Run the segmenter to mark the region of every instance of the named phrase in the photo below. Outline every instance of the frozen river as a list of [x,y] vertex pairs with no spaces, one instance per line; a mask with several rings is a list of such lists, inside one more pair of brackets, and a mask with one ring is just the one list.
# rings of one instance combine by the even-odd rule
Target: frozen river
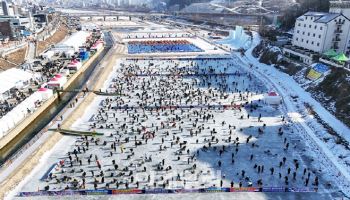
[[[307,141],[298,134],[298,128],[282,111],[279,105],[272,106],[265,103],[263,97],[268,91],[267,87],[240,62],[235,59],[220,56],[224,51],[213,46],[197,37],[187,40],[199,44],[204,51],[200,57],[183,58],[175,54],[167,54],[167,58],[159,56],[153,59],[126,57],[118,60],[101,90],[118,95],[110,96],[97,96],[79,119],[69,129],[102,133],[103,136],[84,137],[64,136],[51,151],[46,154],[31,173],[17,188],[16,192],[57,191],[113,190],[128,189],[151,191],[156,188],[173,190],[209,188],[266,188],[270,187],[295,188],[312,191],[307,193],[266,193],[172,194],[166,194],[168,199],[182,198],[187,199],[200,199],[204,198],[227,199],[233,197],[239,199],[334,199],[340,196],[338,185],[323,169],[318,161],[318,154],[311,149]],[[150,199],[161,198],[161,194],[131,195],[119,195],[112,198]],[[105,199],[109,196],[89,196],[88,199]]]
[[[318,184],[320,192],[327,196],[328,190],[325,185],[332,181],[324,179],[306,145],[294,132],[293,124],[288,123],[278,109],[270,106],[262,101],[262,94],[267,92],[263,84],[257,79],[234,63],[231,59],[206,59],[124,60],[119,61],[104,88],[109,92],[121,93],[121,96],[111,97],[97,97],[81,118],[71,128],[75,130],[103,132],[104,136],[82,138],[66,137],[57,145],[48,159],[47,166],[40,169],[30,183],[24,186],[20,191],[34,191],[48,186],[50,190],[77,189],[115,189],[138,188],[143,189],[162,188],[177,189],[181,188],[236,187],[279,187],[314,188]],[[50,166],[60,162],[49,174]]]

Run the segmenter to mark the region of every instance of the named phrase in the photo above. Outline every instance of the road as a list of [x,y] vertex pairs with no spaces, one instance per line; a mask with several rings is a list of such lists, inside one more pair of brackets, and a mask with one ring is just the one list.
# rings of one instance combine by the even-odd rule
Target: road
[[28,48],[26,58],[26,60],[30,63],[31,60],[35,59],[35,51],[36,53],[35,48],[35,43],[31,42],[28,43]]

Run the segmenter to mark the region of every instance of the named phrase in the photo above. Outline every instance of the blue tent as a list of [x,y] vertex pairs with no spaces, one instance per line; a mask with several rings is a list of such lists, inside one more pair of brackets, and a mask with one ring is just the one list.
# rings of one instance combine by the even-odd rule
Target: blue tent
[[22,30],[21,33],[22,35],[26,37],[31,35],[32,33],[26,30]]
[[317,72],[318,72],[322,74],[328,71],[329,69],[329,67],[323,64],[319,63],[318,63],[312,68]]

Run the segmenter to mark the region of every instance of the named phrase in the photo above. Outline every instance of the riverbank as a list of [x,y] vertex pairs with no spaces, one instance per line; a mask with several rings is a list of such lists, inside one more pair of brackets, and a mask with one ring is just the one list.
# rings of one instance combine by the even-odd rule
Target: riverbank
[[[33,151],[22,160],[20,165],[15,169],[13,169],[11,173],[0,185],[1,189],[0,194],[0,199],[4,199],[6,194],[16,188],[17,185],[22,181],[37,167],[41,160],[45,155],[45,153],[49,153],[50,151],[63,137],[60,133],[54,132],[44,132],[49,135],[41,145],[39,145],[37,149]],[[89,93],[85,96],[79,96],[75,97],[80,100],[79,101],[74,108],[66,108],[66,111],[64,115],[65,120],[61,125],[65,127],[69,127],[79,115],[78,113],[82,113],[85,108],[83,108],[89,105],[89,99],[93,99],[95,94],[93,93]],[[113,62],[108,62],[112,59],[116,59],[116,55],[110,54],[111,50],[106,54],[101,63],[98,73],[94,73],[89,81],[90,85],[94,85],[94,89],[96,89],[102,85],[104,78],[102,77],[107,77],[110,69],[111,71],[113,67]],[[57,122],[54,125],[53,123],[50,125],[54,126],[62,122]],[[109,64],[105,67],[101,67],[107,64],[105,63]],[[72,99],[75,101],[75,98]],[[98,52],[101,53],[102,51]]]

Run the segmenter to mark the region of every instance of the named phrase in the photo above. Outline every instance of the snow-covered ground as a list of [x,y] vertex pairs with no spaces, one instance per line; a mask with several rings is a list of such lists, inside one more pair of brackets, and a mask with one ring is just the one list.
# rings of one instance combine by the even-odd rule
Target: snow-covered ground
[[301,134],[305,136],[305,140],[309,140],[309,144],[313,149],[312,151],[316,153],[320,161],[322,160],[323,168],[329,172],[328,175],[333,177],[341,184],[343,191],[349,194],[349,180],[350,180],[348,163],[347,159],[348,151],[344,146],[335,143],[335,139],[313,116],[308,113],[305,103],[309,104],[323,121],[329,125],[335,132],[350,142],[350,139],[348,133],[350,133],[350,129],[329,112],[307,92],[291,77],[271,66],[259,63],[257,59],[252,56],[252,49],[261,42],[258,34],[254,33],[254,39],[252,47],[248,50],[243,58],[237,54],[233,55],[233,59],[247,68],[252,64],[253,68],[252,72],[257,76],[270,88],[275,88],[283,96],[285,105],[284,112],[288,114],[291,120],[297,124],[302,131]]
[[103,28],[104,27],[108,27],[125,26],[138,26],[136,25],[142,26],[143,24],[133,21],[128,21],[130,20],[124,21],[120,20],[118,21],[97,21],[91,22],[89,23],[93,23]]
[[227,38],[220,40],[217,41],[218,44],[221,44],[227,46],[232,49],[235,50],[237,50],[241,48],[246,49],[247,49],[251,46],[252,40],[250,36],[246,34],[242,26],[236,26],[236,29],[229,32],[229,36]]
[[[327,192],[323,185],[332,180],[325,180],[315,165],[311,164],[306,145],[294,133],[293,126],[282,121],[281,113],[276,109],[258,101],[266,88],[256,79],[228,59],[220,60],[168,61],[161,60],[129,61],[123,60],[113,75],[107,91],[117,91],[123,85],[122,93],[126,96],[112,98],[98,97],[84,115],[71,129],[78,130],[95,130],[106,134],[101,137],[89,138],[89,148],[84,140],[65,136],[65,142],[58,144],[52,154],[45,162],[49,164],[32,178],[31,183],[24,186],[21,191],[34,191],[47,185],[53,190],[61,190],[68,186],[71,187],[71,180],[78,179],[80,185],[82,172],[87,172],[85,189],[94,189],[91,169],[96,177],[100,172],[96,164],[95,155],[102,166],[101,169],[104,173],[104,183],[97,184],[98,189],[105,188],[107,182],[111,188],[116,188],[116,183],[112,183],[114,179],[118,180],[120,188],[126,188],[125,183],[129,182],[129,187],[136,187],[139,181],[139,188],[149,188],[160,187],[169,181],[165,188],[194,188],[218,186],[223,179],[223,186],[230,187],[231,180],[237,187],[240,181],[243,186],[256,185],[260,178],[263,186],[285,186],[285,177],[288,177],[288,187],[304,187],[305,178],[310,174],[310,181],[308,187],[313,187],[311,184],[317,175],[321,181],[320,192]],[[142,110],[144,106],[160,106],[158,100],[163,96],[162,105],[194,105],[193,109],[184,108],[169,110]],[[251,101],[255,101],[244,109],[221,109],[195,108],[199,105],[238,105]],[[46,173],[48,168],[62,159],[66,164],[52,174],[58,177],[45,181],[38,180]],[[82,166],[74,160],[72,168],[67,155],[67,151],[72,152],[79,147],[81,152],[76,155],[82,162]],[[152,74],[192,74],[192,76],[148,76]],[[127,111],[116,107],[126,105],[136,107]],[[150,138],[146,144],[143,138],[154,132],[155,136]],[[199,74],[211,73],[210,78],[203,78]],[[63,176],[72,177],[70,181],[62,181]],[[135,146],[135,138],[143,144]],[[115,171],[112,160],[119,166]],[[221,77],[214,74],[227,73]],[[111,144],[116,145],[116,150],[111,148]],[[263,165],[265,171],[258,173],[258,169],[262,170]],[[294,170],[297,178],[292,179]],[[275,168],[272,176],[270,168]],[[257,121],[260,114],[262,122]],[[92,154],[91,163],[87,161]],[[297,161],[299,169],[294,168]],[[288,176],[288,167],[292,170]],[[101,182],[101,176],[95,178]],[[210,116],[207,121],[203,116]],[[184,148],[180,150],[180,142]],[[288,142],[289,148],[284,150]],[[283,164],[283,156],[287,160]],[[260,134],[258,129],[264,130]],[[220,150],[224,150],[220,157]],[[242,177],[242,170],[246,171]],[[139,75],[130,77],[130,74]],[[306,173],[303,179],[304,168]],[[98,138],[99,142],[93,143]],[[222,162],[220,168],[218,162]],[[171,169],[165,171],[171,165]]]
[[[252,48],[260,41],[255,34],[253,45],[244,58],[234,53],[230,59],[137,59],[123,59],[118,62],[102,90],[121,93],[121,96],[106,97],[98,96],[84,114],[70,129],[101,132],[103,136],[83,138],[66,136],[40,162],[36,169],[17,187],[16,191],[36,191],[48,185],[50,190],[76,189],[135,188],[194,188],[244,186],[314,188],[316,178],[319,182],[318,193],[299,194],[295,193],[258,193],[241,196],[237,194],[236,198],[269,199],[334,199],[340,197],[339,189],[349,195],[347,170],[320,139],[317,134],[323,127],[315,128],[317,121],[306,115],[302,102],[307,100],[317,106],[310,97],[287,77],[274,71],[272,67],[259,64],[251,55]],[[260,101],[265,92],[276,90],[284,99],[284,105],[273,107]],[[167,198],[201,199],[203,194],[184,194],[182,195],[168,195]],[[126,196],[125,198],[165,198],[155,195]],[[229,194],[216,194],[211,198],[224,199],[235,197]],[[334,118],[328,116],[328,122],[346,131]],[[315,107],[317,111],[327,116],[321,108]],[[299,99],[294,102],[291,96],[299,95]],[[52,176],[46,176],[53,165]],[[248,66],[253,63],[253,68]]]

